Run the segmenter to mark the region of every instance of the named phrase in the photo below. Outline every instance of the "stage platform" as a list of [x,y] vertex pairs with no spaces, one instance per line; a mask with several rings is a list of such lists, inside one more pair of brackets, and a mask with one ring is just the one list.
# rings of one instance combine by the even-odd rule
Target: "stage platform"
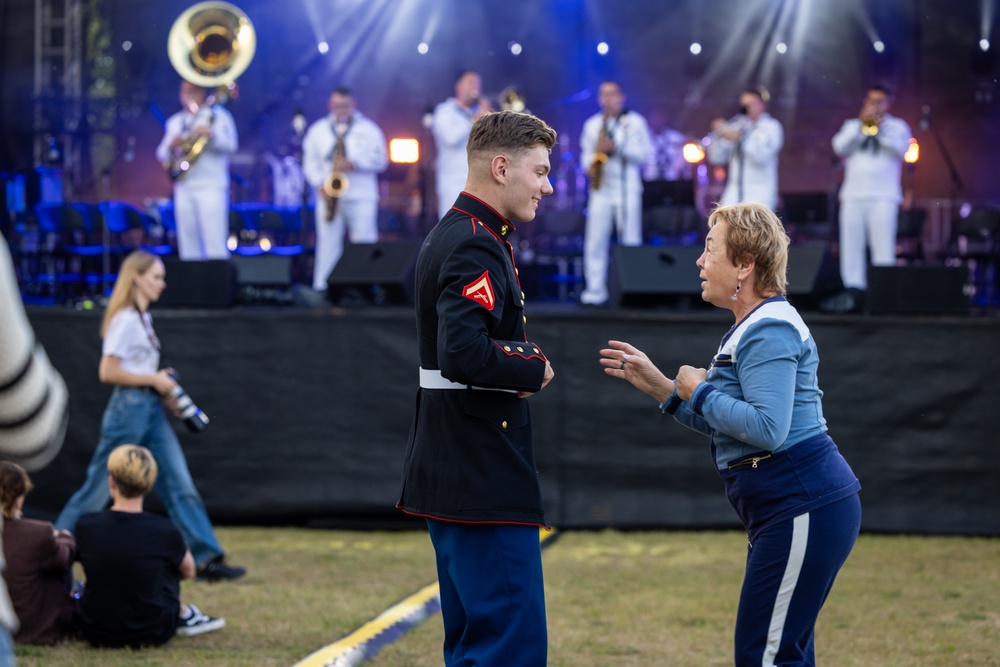
[[[403,453],[412,416],[418,366],[412,308],[395,306],[349,309],[288,307],[153,311],[166,363],[180,371],[182,384],[212,421],[204,434],[181,434],[190,468],[214,521],[221,523],[287,523],[389,527],[414,524],[394,509]],[[831,433],[863,483],[864,529],[868,531],[1000,535],[1000,471],[996,419],[1000,406],[1000,317],[834,316],[808,312],[803,314],[819,345],[824,406]],[[550,523],[567,528],[730,528],[739,526],[712,465],[707,440],[660,415],[653,400],[621,381],[603,375],[597,353],[612,337],[636,344],[668,373],[683,364],[706,366],[731,322],[723,311],[586,310],[569,306],[532,308],[529,302],[527,330],[552,361],[557,376],[550,386],[531,399],[539,467]],[[52,519],[84,478],[110,388],[97,382],[100,313],[56,308],[33,308],[28,312],[38,336],[70,387],[72,420],[64,450],[49,467],[33,475],[36,487],[28,503],[30,516]]]

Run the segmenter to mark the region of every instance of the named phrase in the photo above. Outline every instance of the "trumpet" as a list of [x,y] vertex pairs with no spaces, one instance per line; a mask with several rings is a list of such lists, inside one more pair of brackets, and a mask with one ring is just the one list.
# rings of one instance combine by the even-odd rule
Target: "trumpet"
[[718,126],[702,139],[702,146],[707,147],[723,134],[729,131],[738,131],[742,132],[745,127],[747,119],[746,115],[742,113],[737,113],[728,120]]
[[526,108],[526,103],[522,94],[513,86],[509,86],[500,93],[499,98],[500,108],[503,110],[519,112],[524,112]]
[[[325,221],[331,222],[335,216],[340,197],[346,193],[349,187],[349,179],[346,173],[334,168],[322,184],[321,188],[326,200],[326,206]],[[343,159],[346,155],[343,139],[338,139],[335,146],[332,165],[337,165],[338,158]]]
[[[168,36],[168,56],[174,68],[183,79],[195,85],[216,90],[205,100],[205,106],[213,110],[212,122],[214,118],[214,104],[224,104],[235,85],[235,80],[251,64],[256,48],[256,34],[248,16],[240,9],[226,2],[210,1],[195,4],[183,12],[174,22]],[[179,145],[163,166],[175,181],[185,176],[206,147],[209,136],[188,137]]]
[[869,137],[873,137],[877,135],[879,131],[879,127],[881,118],[876,115],[867,115],[862,117],[861,122],[861,131],[864,136]]

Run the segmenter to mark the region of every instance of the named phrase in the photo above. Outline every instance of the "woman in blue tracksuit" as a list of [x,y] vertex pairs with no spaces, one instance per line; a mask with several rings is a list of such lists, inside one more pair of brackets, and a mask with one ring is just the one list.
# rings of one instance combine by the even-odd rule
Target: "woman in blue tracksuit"
[[660,402],[660,409],[682,424],[709,436],[715,465],[725,483],[728,498],[748,530],[749,548],[735,631],[735,665],[756,667],[814,665],[814,623],[837,575],[857,539],[861,515],[858,480],[827,433],[817,378],[819,360],[815,341],[795,309],[784,299],[788,238],[778,218],[767,208],[756,203],[719,207],[711,216],[704,251],[698,261],[704,300],[733,312],[736,322],[724,337],[708,369],[682,366],[672,381],[656,368],[644,353],[625,342],[613,341],[600,354],[606,374],[624,379]]

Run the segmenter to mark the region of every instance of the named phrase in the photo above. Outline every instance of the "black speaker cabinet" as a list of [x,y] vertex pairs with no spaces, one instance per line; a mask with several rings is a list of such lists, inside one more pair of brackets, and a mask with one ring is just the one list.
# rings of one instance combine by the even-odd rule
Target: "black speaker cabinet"
[[[693,305],[700,302],[701,282],[696,262],[703,251],[702,246],[652,246],[630,247],[617,246],[615,250],[615,275],[619,306],[644,306],[683,303]],[[788,264],[788,294],[796,304],[810,306],[821,297],[840,290],[839,271],[825,244],[790,246]]]
[[163,257],[166,274],[166,287],[159,301],[160,306],[177,307],[222,308],[233,306],[235,301],[236,289],[235,270],[229,260],[183,261],[175,257]]
[[334,303],[351,299],[362,299],[375,302],[413,303],[414,276],[416,261],[420,247],[419,243],[401,243],[347,244],[341,257],[328,278],[328,299]]
[[968,277],[968,270],[964,267],[930,266],[890,266],[882,267],[870,266],[868,273],[868,284],[867,307],[873,313],[922,314],[967,314],[969,307],[969,300],[965,293],[965,287]]
[[291,286],[292,258],[287,256],[261,254],[254,256],[243,256],[233,255],[231,260],[236,272],[236,278],[238,286],[285,287]]
[[690,303],[700,301],[701,281],[696,263],[703,250],[701,246],[640,246],[634,247],[616,246],[614,252],[615,282],[613,286],[617,292],[619,305],[624,307],[657,305],[676,302],[680,299]]

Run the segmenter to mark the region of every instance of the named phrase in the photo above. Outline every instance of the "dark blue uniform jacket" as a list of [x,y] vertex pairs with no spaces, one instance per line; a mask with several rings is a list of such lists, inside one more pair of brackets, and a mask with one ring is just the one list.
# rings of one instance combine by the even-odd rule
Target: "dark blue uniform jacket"
[[398,507],[407,513],[454,521],[546,525],[534,456],[528,401],[507,390],[534,392],[541,388],[546,360],[539,346],[525,339],[524,300],[507,237],[515,227],[484,202],[462,192],[452,209],[427,236],[417,261],[415,299],[421,368],[439,371],[446,380],[466,386],[452,389],[419,389],[416,401],[416,410],[406,452]]

